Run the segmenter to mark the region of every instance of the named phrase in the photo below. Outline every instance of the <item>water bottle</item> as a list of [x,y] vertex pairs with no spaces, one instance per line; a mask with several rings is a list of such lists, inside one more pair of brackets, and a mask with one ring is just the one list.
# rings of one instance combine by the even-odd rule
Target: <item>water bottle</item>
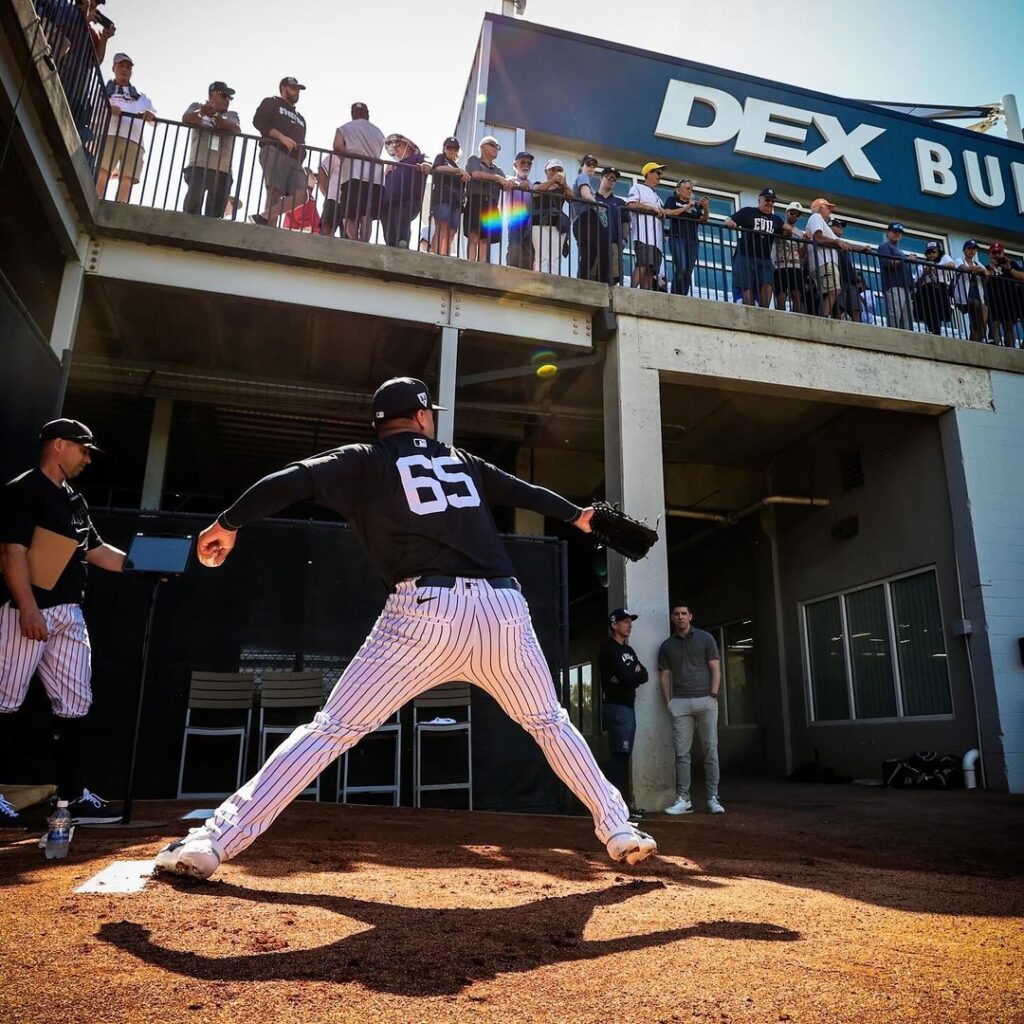
[[57,809],[48,820],[48,830],[45,845],[45,854],[47,859],[60,859],[66,857],[69,847],[72,823],[67,800],[58,800]]

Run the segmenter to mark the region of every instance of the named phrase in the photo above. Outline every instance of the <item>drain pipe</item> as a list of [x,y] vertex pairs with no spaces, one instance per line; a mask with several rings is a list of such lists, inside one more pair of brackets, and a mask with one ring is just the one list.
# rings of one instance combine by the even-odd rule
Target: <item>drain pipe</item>
[[700,512],[683,509],[667,509],[666,514],[671,517],[687,518],[715,522],[724,525],[734,525],[743,519],[763,508],[779,505],[825,507],[830,504],[829,498],[773,495],[759,500],[738,512],[729,514]]
[[980,752],[976,747],[967,752],[962,759],[962,766],[964,777],[964,784],[966,789],[972,789],[977,788],[977,783],[976,770],[980,760]]
[[[977,767],[982,789],[987,788],[984,761],[979,754],[983,745],[977,687],[972,655],[971,634],[966,631],[963,636],[972,698],[974,706],[975,729],[979,749],[973,749],[964,755],[963,764],[965,775],[965,786],[967,782],[968,759],[972,754],[976,755],[971,764],[971,774],[973,779]],[[961,619],[966,621],[966,608],[964,596],[959,555],[954,536],[953,554],[959,606]]]

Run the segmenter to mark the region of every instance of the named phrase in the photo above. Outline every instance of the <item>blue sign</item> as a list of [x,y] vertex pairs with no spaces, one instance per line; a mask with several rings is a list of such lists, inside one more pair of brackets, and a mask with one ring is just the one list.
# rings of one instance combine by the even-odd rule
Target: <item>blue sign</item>
[[717,171],[757,186],[772,185],[789,199],[842,198],[876,212],[882,222],[897,216],[936,225],[959,224],[970,232],[1005,239],[1024,236],[1024,145],[850,101],[490,14],[491,42],[485,121],[579,141],[581,149],[634,152],[642,162],[652,158],[688,173]]

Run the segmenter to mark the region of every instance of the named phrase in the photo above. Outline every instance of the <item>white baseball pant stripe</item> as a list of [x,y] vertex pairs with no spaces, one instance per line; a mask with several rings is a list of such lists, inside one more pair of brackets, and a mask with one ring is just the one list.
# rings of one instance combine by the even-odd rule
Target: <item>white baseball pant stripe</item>
[[55,715],[64,718],[77,718],[86,715],[92,703],[90,642],[80,604],[64,604],[41,610],[48,632],[48,640],[42,641],[27,639],[21,633],[19,611],[12,601],[0,606],[0,713],[16,712],[25,700],[32,676],[37,671],[49,698]]
[[217,809],[205,826],[228,858],[237,856],[267,829],[281,811],[335,759],[390,718],[402,705],[426,690],[449,681],[465,680],[481,687],[498,701],[503,710],[535,738],[556,774],[592,813],[598,838],[603,842],[628,826],[628,809],[618,791],[604,778],[588,746],[558,702],[552,680],[531,623],[527,603],[517,590],[494,589],[486,581],[458,579],[453,588],[417,588],[413,581],[403,581],[391,595],[370,634],[313,721],[296,729],[273,753],[256,775]]

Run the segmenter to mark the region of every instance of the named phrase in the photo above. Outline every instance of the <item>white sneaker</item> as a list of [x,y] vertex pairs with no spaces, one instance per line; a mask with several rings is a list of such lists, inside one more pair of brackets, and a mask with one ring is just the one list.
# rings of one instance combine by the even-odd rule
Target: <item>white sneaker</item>
[[716,796],[708,799],[707,805],[709,813],[714,814],[720,814],[725,813],[725,809]]
[[679,797],[673,804],[664,809],[666,814],[676,815],[680,815],[693,813],[693,809],[691,801]]
[[203,828],[191,830],[188,836],[183,839],[173,842],[158,853],[155,860],[156,872],[182,875],[200,879],[207,879],[216,871],[224,857],[219,845]]
[[650,835],[634,828],[630,828],[614,834],[607,842],[606,847],[609,855],[614,862],[635,865],[645,860],[657,852],[657,843]]

